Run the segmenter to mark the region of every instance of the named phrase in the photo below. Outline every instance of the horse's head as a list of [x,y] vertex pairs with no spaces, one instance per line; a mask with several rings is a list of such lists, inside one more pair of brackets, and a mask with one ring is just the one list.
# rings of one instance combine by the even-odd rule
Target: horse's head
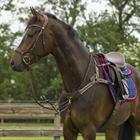
[[25,34],[20,44],[16,49],[12,57],[11,64],[12,69],[16,71],[21,71],[28,70],[30,65],[33,63],[34,63],[41,58],[49,54],[53,49],[55,40],[54,42],[53,32],[50,30],[49,26],[51,26],[51,24],[49,22],[47,15],[43,15],[37,12],[32,8],[31,7],[31,11],[33,15],[34,16],[30,19],[25,31]]

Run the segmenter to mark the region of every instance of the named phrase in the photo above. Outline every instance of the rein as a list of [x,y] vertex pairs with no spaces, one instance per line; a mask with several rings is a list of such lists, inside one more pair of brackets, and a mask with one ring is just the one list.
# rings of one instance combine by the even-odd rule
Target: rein
[[[54,101],[47,100],[45,96],[40,96],[39,100],[38,98],[38,94],[39,95],[38,93],[34,82],[35,82],[35,79],[32,71],[31,69],[29,72],[29,80],[31,87],[32,92],[32,96],[36,103],[42,107],[49,110],[53,110],[57,113],[59,113],[57,106],[58,106],[56,102]],[[50,105],[52,107],[49,107]],[[47,106],[48,104],[49,106]]]

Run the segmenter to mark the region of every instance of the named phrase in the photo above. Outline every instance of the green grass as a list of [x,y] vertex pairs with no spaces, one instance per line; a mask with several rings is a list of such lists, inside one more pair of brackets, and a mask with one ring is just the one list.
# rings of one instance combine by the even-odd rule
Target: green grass
[[[53,140],[53,138],[51,137],[0,137],[0,140]],[[105,140],[105,137],[103,136],[98,136],[96,140]],[[80,136],[78,139],[79,140],[83,140]],[[139,138],[138,136],[136,140],[140,140],[140,136]],[[61,140],[64,140],[62,137]]]
[[[36,123],[37,124],[33,123],[3,123],[5,124],[0,124],[0,130],[53,130],[54,128],[55,127],[51,124],[42,124],[38,123],[40,124]],[[0,140],[54,140],[54,138],[52,137],[0,137]],[[103,136],[97,136],[96,140],[105,140],[105,137]],[[79,135],[78,140],[83,140],[82,137],[81,138]],[[136,140],[140,140],[140,136],[139,138],[138,136]],[[62,136],[61,140],[64,140]]]
[[[0,137],[0,140],[53,140],[53,138],[51,137]],[[103,136],[98,136],[96,140],[105,140],[105,137]],[[78,139],[79,140],[83,140],[80,136]],[[139,138],[138,136],[136,140],[140,140],[140,136]],[[62,137],[61,140],[64,140]]]
[[[0,140],[55,140],[51,137],[1,137]],[[103,135],[102,137],[98,137],[97,140],[104,140],[104,139]],[[78,139],[79,140],[83,140],[80,136]],[[64,140],[62,137],[61,140]]]

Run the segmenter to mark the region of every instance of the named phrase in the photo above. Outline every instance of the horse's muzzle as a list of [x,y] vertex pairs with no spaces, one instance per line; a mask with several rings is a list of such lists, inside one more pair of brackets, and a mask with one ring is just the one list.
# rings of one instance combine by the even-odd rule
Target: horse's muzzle
[[22,71],[28,70],[27,66],[25,66],[25,64],[21,62],[22,63],[18,64],[13,60],[11,60],[11,66],[12,70],[19,72],[24,72]]

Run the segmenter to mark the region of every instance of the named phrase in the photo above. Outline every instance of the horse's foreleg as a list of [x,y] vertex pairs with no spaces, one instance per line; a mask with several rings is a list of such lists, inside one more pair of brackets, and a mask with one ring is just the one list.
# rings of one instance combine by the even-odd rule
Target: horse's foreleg
[[64,140],[77,140],[78,133],[79,132],[75,131],[75,129],[70,128],[65,125],[63,125],[63,130]]
[[94,125],[90,126],[85,127],[83,131],[82,130],[82,135],[84,139],[85,140],[95,140],[96,138],[96,127],[95,129]]
[[119,131],[119,127],[117,127],[106,131],[105,136],[106,140],[118,140]]

